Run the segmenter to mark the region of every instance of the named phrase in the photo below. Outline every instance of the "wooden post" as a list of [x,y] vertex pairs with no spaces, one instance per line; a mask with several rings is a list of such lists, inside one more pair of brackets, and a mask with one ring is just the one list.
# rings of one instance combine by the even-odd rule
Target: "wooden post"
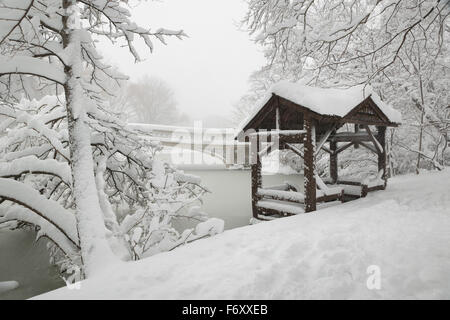
[[256,152],[256,155],[253,157],[249,157],[252,159],[256,159],[256,163],[251,163],[251,168],[252,200],[252,212],[254,218],[258,218],[258,210],[257,203],[259,199],[258,194],[258,189],[262,187],[261,166],[261,160],[258,154],[259,150],[259,138],[256,138],[256,145],[253,146],[254,140],[251,146],[251,152]]
[[386,185],[387,178],[386,161],[386,150],[385,143],[386,127],[382,126],[377,126],[377,134],[376,138],[380,144],[382,148],[381,152],[377,152],[378,156],[378,171],[383,170],[383,175],[382,177],[385,181],[385,187]]
[[[354,126],[354,131],[355,133],[359,133],[359,125],[355,123]],[[359,148],[359,145],[356,141],[354,144],[354,148],[357,149]]]
[[281,124],[280,113],[280,109],[278,106],[276,109],[276,125],[275,123],[276,130],[281,130]]
[[331,150],[330,157],[330,176],[333,184],[337,183],[338,177],[338,153],[336,152],[337,148],[337,142],[331,139],[330,144],[330,152]]
[[305,204],[305,212],[310,212],[316,210],[316,192],[315,169],[315,129],[314,120],[310,118],[309,114],[305,114],[304,125],[306,132],[306,136],[304,144],[304,182]]

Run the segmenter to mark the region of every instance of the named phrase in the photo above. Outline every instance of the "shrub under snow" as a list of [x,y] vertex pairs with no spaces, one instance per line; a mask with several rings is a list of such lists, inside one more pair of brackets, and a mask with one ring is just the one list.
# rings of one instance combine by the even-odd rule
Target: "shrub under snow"
[[[144,135],[129,129],[112,114],[99,108],[91,108],[88,114],[97,191],[104,217],[107,239],[114,253],[124,260],[136,260],[163,251],[168,251],[184,243],[223,231],[223,221],[209,218],[197,208],[202,196],[207,190],[201,186],[198,178],[184,174],[165,163],[155,160],[154,156],[161,148],[157,143],[147,141]],[[73,197],[66,115],[63,97],[47,96],[38,101],[23,100],[17,104],[0,104],[0,127],[4,133],[0,139],[0,225],[12,228],[28,225],[37,226],[39,238],[46,237],[51,240],[51,257],[61,265],[61,270],[76,276],[82,263],[80,259],[80,249]],[[196,228],[180,232],[172,226],[172,221],[179,218],[193,219],[199,222]]]

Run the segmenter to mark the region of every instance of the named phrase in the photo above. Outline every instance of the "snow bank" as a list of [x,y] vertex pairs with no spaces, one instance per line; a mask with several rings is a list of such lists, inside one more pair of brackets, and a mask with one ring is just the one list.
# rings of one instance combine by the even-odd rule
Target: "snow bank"
[[[386,190],[370,193],[366,198],[326,208],[311,214],[305,214],[230,230],[218,235],[137,262],[120,264],[89,280],[82,282],[80,290],[60,289],[38,297],[40,299],[74,299],[78,298],[131,299],[283,299],[327,298],[358,299],[430,298],[450,299],[450,171],[392,178]],[[380,270],[380,289],[368,289],[367,284],[373,270]]]
[[224,229],[224,221],[221,219],[215,218],[211,218],[203,222],[198,223],[196,227],[195,228],[195,232],[197,235],[204,236],[210,235],[211,236],[221,233]]

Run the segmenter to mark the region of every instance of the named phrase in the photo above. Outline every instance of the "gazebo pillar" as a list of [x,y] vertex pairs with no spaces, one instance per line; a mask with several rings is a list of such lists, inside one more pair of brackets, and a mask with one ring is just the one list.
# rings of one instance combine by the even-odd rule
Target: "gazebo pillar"
[[387,175],[387,169],[386,171],[387,166],[386,162],[387,158],[386,151],[386,145],[385,141],[386,131],[386,127],[384,126],[377,126],[377,133],[376,138],[380,144],[382,148],[381,152],[378,152],[378,171],[383,170],[383,175],[382,177],[385,181],[385,185],[386,187]]
[[306,135],[304,143],[304,183],[305,205],[305,212],[310,212],[316,210],[316,192],[315,169],[315,127],[314,120],[310,116],[305,114],[304,125],[304,130],[306,131]]
[[252,213],[254,218],[258,218],[258,210],[257,203],[259,199],[258,194],[258,189],[262,187],[261,164],[261,160],[259,154],[259,139],[257,135],[255,138],[251,140],[250,151],[253,154],[250,156],[251,162],[251,167],[252,201]]
[[338,155],[336,151],[337,151],[337,143],[335,140],[331,140],[330,143],[330,152],[331,150],[330,157],[330,169],[329,167],[330,172],[330,176],[333,184],[336,184],[338,179]]

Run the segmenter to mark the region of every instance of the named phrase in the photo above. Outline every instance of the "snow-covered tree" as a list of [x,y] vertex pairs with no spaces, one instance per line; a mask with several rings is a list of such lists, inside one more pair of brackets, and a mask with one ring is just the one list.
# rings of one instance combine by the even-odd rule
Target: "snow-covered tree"
[[450,8],[449,1],[433,0],[422,1],[398,0],[380,1],[300,0],[288,1],[266,0],[250,0],[248,12],[244,20],[256,42],[263,46],[268,64],[260,71],[270,80],[274,74],[280,78],[296,81],[300,79],[309,84],[321,86],[350,86],[363,83],[373,86],[383,99],[402,111],[404,122],[402,126],[388,134],[389,161],[392,172],[407,172],[423,167],[439,168],[450,161],[447,148],[448,132],[448,89],[448,71],[449,30],[448,19]]
[[[214,219],[210,220],[195,206],[206,191],[200,184],[199,179],[175,170],[169,166],[154,159],[154,155],[160,148],[159,144],[148,140],[140,133],[126,129],[126,125],[108,112],[99,108],[89,112],[86,123],[90,131],[91,154],[94,161],[96,194],[98,198],[107,242],[116,256],[124,260],[134,260],[176,247],[183,243],[221,231],[221,222]],[[83,264],[80,253],[81,247],[79,234],[75,217],[76,207],[71,171],[67,115],[63,97],[47,96],[38,101],[23,100],[17,104],[0,103],[0,109],[2,134],[0,141],[0,224],[7,224],[11,227],[23,224],[30,224],[38,227],[38,238],[48,237],[54,245],[52,256],[62,269],[70,273]],[[199,222],[196,229],[183,230],[182,234],[172,227],[172,220],[180,217],[193,219]]]
[[[125,79],[102,61],[102,57],[95,49],[95,39],[103,37],[128,47],[137,62],[140,58],[134,44],[140,38],[151,51],[153,47],[152,38],[164,43],[167,36],[184,37],[183,31],[155,30],[138,26],[131,20],[126,0],[1,0],[0,5],[0,93],[3,101],[17,101],[18,92],[22,91],[33,97],[29,90],[37,82],[40,90],[64,96],[63,101],[65,113],[59,107],[37,119],[29,117],[26,112],[14,121],[26,124],[21,130],[31,134],[34,130],[45,138],[47,146],[34,146],[19,152],[28,153],[36,148],[49,148],[47,152],[65,160],[70,167],[70,171],[65,170],[64,182],[70,190],[71,204],[75,212],[74,216],[69,215],[67,209],[49,199],[43,200],[39,193],[10,179],[2,179],[2,198],[27,206],[22,200],[34,199],[28,209],[33,208],[43,214],[53,212],[61,231],[66,230],[71,246],[79,246],[84,275],[89,276],[116,259],[107,240],[110,231],[105,225],[105,207],[97,187],[92,147],[96,143],[92,139],[93,118],[109,123],[101,109],[106,109],[102,93],[107,92],[113,94],[106,85],[105,79]],[[65,143],[49,132],[49,126],[59,121],[55,116],[56,109],[67,122]],[[125,162],[131,161],[125,151]],[[21,194],[28,199],[16,199]],[[8,195],[9,190],[17,191]],[[48,107],[43,103],[43,110]],[[68,229],[63,229],[62,224]]]
[[354,78],[360,77],[360,81],[367,82],[376,75],[383,72],[403,58],[403,54],[414,49],[412,44],[422,40],[422,38],[435,39],[440,47],[443,43],[444,28],[448,28],[446,22],[449,12],[448,1],[434,0],[395,0],[383,1],[379,0],[353,1],[329,0],[296,0],[292,1],[266,0],[251,0],[245,21],[258,42],[266,47],[266,57],[272,62],[277,60],[291,70],[295,68],[299,74],[308,59],[314,59],[316,66],[316,78],[320,80],[321,72],[327,69],[334,70],[343,65],[355,68],[362,64],[377,64],[371,75],[353,73]]

